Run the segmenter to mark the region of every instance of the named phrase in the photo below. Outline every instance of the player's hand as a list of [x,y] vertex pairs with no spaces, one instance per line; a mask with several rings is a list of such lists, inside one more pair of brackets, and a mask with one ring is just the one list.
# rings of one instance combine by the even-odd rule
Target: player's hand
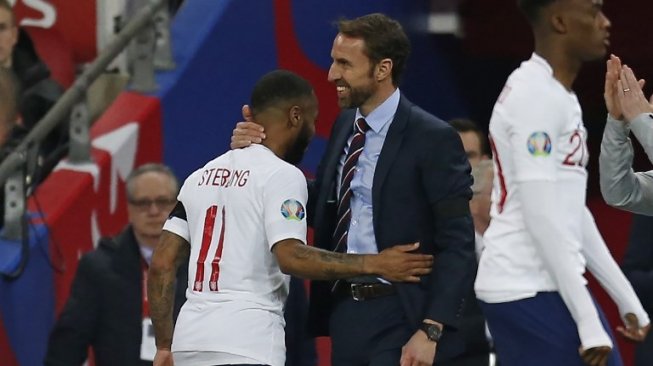
[[619,102],[617,98],[618,82],[622,66],[621,65],[621,61],[616,55],[611,55],[607,62],[604,93],[604,97],[608,113],[615,119],[622,120],[623,116]]
[[608,358],[611,351],[611,347],[607,346],[598,346],[586,350],[582,350],[582,348],[579,350],[581,357],[586,364],[592,366],[606,366],[607,364]]
[[153,361],[153,366],[174,366],[174,364],[172,354],[170,350],[159,349],[158,348]]
[[436,353],[437,343],[429,340],[424,332],[419,329],[402,348],[402,354],[400,360],[400,366],[431,366],[434,362]]
[[638,319],[636,315],[632,313],[627,313],[624,320],[625,328],[619,325],[616,329],[620,334],[628,340],[635,342],[642,342],[646,337],[651,328],[651,324],[644,326],[640,326]]
[[371,256],[368,262],[371,265],[369,273],[378,275],[391,282],[419,282],[420,276],[428,274],[432,271],[433,259],[432,255],[416,253],[411,253],[419,248],[419,242],[414,244],[398,245],[384,250],[377,255]]
[[642,88],[644,83],[643,79],[638,82],[632,69],[627,66],[623,66],[621,70],[618,82],[617,98],[624,118],[628,123],[641,114],[653,112],[653,106],[650,104],[653,103],[653,99],[649,102],[644,95]]
[[261,143],[265,138],[264,127],[254,122],[250,107],[247,105],[242,106],[242,114],[245,121],[237,123],[236,127],[233,131],[230,145],[231,149],[237,149],[247,147],[254,143]]

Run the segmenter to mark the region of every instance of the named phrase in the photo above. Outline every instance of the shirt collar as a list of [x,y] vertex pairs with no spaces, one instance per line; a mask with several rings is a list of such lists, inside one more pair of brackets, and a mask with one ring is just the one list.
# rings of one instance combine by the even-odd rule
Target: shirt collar
[[375,133],[380,133],[384,126],[392,121],[399,105],[400,97],[400,92],[398,87],[385,101],[376,108],[367,116],[363,116],[357,107],[355,120],[364,117],[366,122]]
[[545,59],[539,55],[537,53],[533,52],[531,59],[533,62],[542,67],[546,70],[548,74],[553,75],[553,70],[551,66],[546,59]]
[[138,246],[142,257],[146,262],[149,266],[151,263],[153,253],[154,249],[146,246],[145,245],[141,245],[139,244]]

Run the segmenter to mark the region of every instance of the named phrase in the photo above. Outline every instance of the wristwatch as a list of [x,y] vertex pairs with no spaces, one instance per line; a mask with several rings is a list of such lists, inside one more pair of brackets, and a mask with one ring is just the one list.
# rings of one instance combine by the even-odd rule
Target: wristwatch
[[442,335],[442,330],[439,325],[423,322],[420,327],[420,330],[424,331],[426,334],[428,339],[433,342],[438,342]]

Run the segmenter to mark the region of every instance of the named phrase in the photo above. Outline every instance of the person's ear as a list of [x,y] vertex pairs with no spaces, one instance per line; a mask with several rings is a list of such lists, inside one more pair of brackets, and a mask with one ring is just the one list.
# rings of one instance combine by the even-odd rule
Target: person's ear
[[388,78],[391,78],[392,76],[393,61],[389,58],[385,58],[378,63],[376,67],[375,76],[377,82],[380,82]]
[[296,105],[294,105],[289,109],[288,116],[289,126],[294,127],[298,127],[301,125],[303,116],[302,115],[302,108]]
[[556,33],[562,34],[566,34],[568,32],[567,21],[566,23],[567,20],[563,13],[553,13],[550,18],[550,22],[551,26]]

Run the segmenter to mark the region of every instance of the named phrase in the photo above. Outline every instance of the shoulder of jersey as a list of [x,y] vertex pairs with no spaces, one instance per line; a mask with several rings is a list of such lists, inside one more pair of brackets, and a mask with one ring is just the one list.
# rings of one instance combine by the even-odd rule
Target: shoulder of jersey
[[558,94],[559,89],[555,84],[555,80],[548,72],[532,62],[524,62],[521,66],[512,73],[508,79],[507,86],[510,89],[508,98],[504,102],[510,104],[511,101],[517,105],[521,105],[527,101],[531,101],[535,98],[540,103],[542,103]]

